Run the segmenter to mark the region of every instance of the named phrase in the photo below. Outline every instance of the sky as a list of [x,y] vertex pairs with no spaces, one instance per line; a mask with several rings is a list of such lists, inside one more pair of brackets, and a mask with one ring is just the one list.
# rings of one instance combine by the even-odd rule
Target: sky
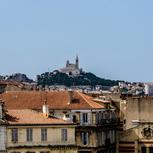
[[153,72],[152,68],[153,64],[153,0],[72,0],[5,0],[0,2],[0,75],[3,75],[15,73],[24,73],[31,78],[35,78],[36,75],[48,71],[52,71],[64,67],[66,60],[68,59],[72,62],[74,62],[76,54],[79,54],[80,63],[80,67],[87,72],[91,72],[102,78],[117,80],[149,82],[153,82]]

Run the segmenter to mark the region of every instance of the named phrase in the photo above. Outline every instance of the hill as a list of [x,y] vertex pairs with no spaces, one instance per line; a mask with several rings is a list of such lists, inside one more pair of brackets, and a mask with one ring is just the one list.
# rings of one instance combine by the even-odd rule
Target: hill
[[25,82],[26,83],[33,83],[34,81],[33,80],[28,78],[25,74],[17,73],[15,73],[15,74],[3,76],[0,76],[0,80],[13,81],[20,82],[21,83]]
[[70,86],[82,86],[87,85],[94,86],[99,85],[112,87],[111,86],[119,85],[118,84],[120,81],[111,80],[107,79],[105,79],[98,77],[92,73],[88,73],[82,72],[80,75],[76,76],[71,76],[64,73],[60,72],[56,70],[57,71],[50,72],[46,72],[42,74],[37,76],[37,83],[38,85],[42,85],[43,87],[47,85],[49,86],[52,85],[64,85],[69,87]]

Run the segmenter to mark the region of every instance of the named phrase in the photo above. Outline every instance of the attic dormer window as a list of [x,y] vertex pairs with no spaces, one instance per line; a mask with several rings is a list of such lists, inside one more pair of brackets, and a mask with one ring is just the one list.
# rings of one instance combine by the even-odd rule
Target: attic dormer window
[[72,103],[79,103],[81,101],[79,99],[75,98],[73,98],[71,102]]

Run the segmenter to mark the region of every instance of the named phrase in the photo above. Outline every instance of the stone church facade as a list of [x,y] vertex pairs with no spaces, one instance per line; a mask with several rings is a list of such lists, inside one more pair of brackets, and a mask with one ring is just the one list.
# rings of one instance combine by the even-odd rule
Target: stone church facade
[[70,63],[68,59],[66,62],[66,66],[64,68],[60,69],[60,72],[70,75],[75,76],[79,75],[81,73],[81,69],[79,67],[79,58],[77,54],[75,61],[75,63]]

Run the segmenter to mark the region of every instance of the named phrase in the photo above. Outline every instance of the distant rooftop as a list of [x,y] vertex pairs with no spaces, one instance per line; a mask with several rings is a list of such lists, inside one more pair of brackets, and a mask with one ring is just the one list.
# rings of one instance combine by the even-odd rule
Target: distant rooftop
[[[69,93],[69,91],[52,91],[48,92],[38,91],[23,91],[19,92],[7,92],[2,94],[0,98],[4,100],[7,108],[10,109],[41,109],[45,101],[46,101],[49,108],[50,109],[101,109],[105,107],[101,105],[93,100],[93,97],[91,97],[87,95],[80,92],[72,91],[72,93]],[[69,105],[70,98],[71,96],[71,102]]]
[[33,110],[27,109],[23,109],[25,110],[8,110],[7,116],[7,120],[10,125],[20,125],[20,124],[35,125],[41,124],[47,125],[45,124],[49,125],[54,124],[54,125],[65,124],[74,124],[71,122],[67,122],[61,119],[59,119],[51,117],[48,118],[44,117],[42,112],[40,112]]

